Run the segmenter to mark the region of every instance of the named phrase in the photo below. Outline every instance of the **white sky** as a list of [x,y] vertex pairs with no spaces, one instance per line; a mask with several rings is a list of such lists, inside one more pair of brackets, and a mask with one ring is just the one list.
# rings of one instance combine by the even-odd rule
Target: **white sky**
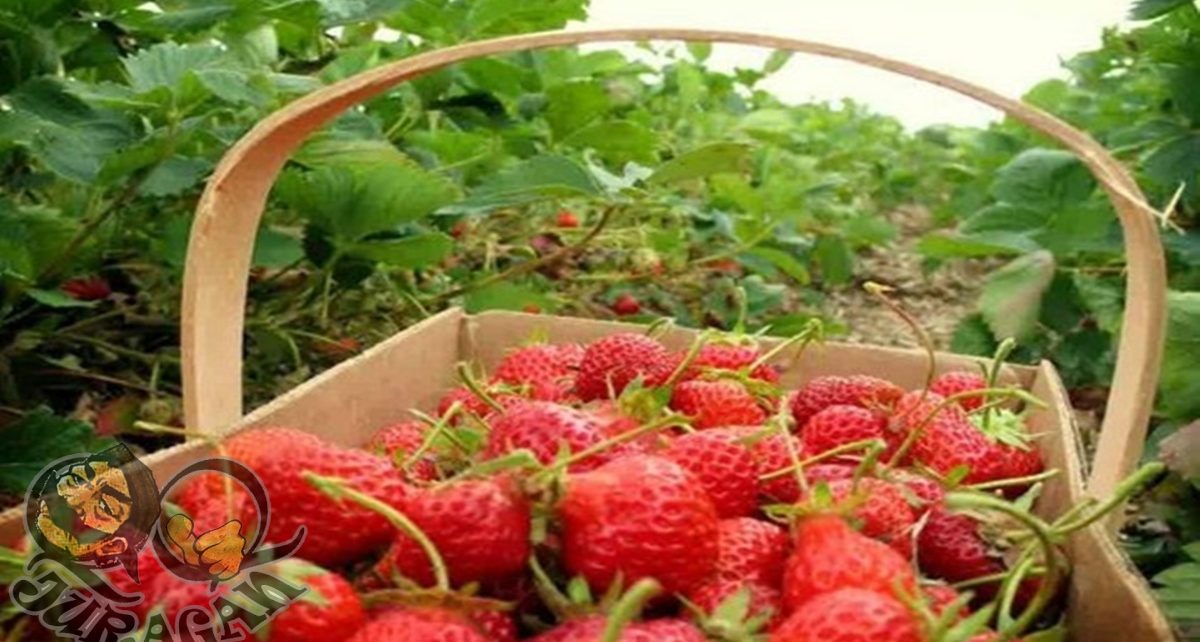
[[[1121,23],[1132,1],[1128,0],[592,0],[588,22],[572,28],[672,26],[754,31],[827,42],[894,57],[962,77],[1011,96],[1018,96],[1041,79],[1065,76],[1059,61],[1077,52],[1098,47],[1102,28]],[[856,99],[877,111],[896,116],[913,128],[935,123],[982,124],[996,117],[995,111],[955,94],[883,72],[831,60],[799,55],[763,86],[787,101]],[[752,47],[718,46],[709,62],[716,68],[758,67],[769,53]]]

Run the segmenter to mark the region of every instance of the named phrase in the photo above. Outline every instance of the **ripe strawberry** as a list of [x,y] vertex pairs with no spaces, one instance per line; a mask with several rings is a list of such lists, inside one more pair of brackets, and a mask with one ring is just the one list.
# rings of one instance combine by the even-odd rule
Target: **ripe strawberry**
[[714,577],[732,580],[755,580],[772,587],[778,587],[782,580],[784,566],[788,553],[788,535],[782,528],[772,523],[748,517],[721,520],[719,525],[718,538],[718,553]]
[[718,429],[714,429],[684,435],[674,440],[662,454],[689,471],[710,497],[721,519],[749,515],[756,511],[758,482],[754,459],[749,449],[737,442],[736,434]]
[[863,478],[856,483],[851,479],[839,479],[827,483],[830,494],[835,504],[848,507],[852,512],[853,518],[860,526],[860,533],[887,544],[907,559],[912,557],[914,528],[916,517],[900,486],[883,480],[872,478]]
[[96,301],[106,299],[113,294],[109,283],[101,277],[78,277],[64,282],[59,289],[71,298],[82,301]]
[[981,534],[979,522],[966,515],[953,513],[939,505],[930,510],[925,522],[917,536],[917,555],[920,568],[929,576],[951,582],[960,582],[1004,571],[1004,565]]
[[785,610],[792,611],[821,594],[845,588],[859,588],[891,595],[896,589],[916,591],[916,574],[906,559],[887,545],[855,532],[840,516],[818,515],[804,519],[795,527],[795,547],[786,564],[783,584]]
[[[737,372],[754,364],[761,355],[759,350],[750,346],[725,343],[707,343],[700,348],[681,380],[688,380],[700,377],[707,371],[714,370]],[[779,372],[773,365],[763,364],[756,367],[750,374],[751,378],[774,384],[779,382]]]
[[[922,586],[922,592],[928,605],[935,615],[940,616],[960,598],[961,594],[952,587],[946,584],[929,584]],[[960,620],[970,615],[969,608],[963,607],[958,615]]]
[[128,574],[122,566],[116,566],[109,569],[105,572],[106,579],[112,587],[121,593],[128,595],[143,595],[143,601],[130,609],[140,618],[144,619],[155,600],[153,589],[159,577],[165,571],[154,552],[153,546],[148,545],[137,555],[137,564],[138,580],[136,581]]
[[[483,460],[493,459],[517,449],[528,449],[542,464],[550,464],[556,459],[564,445],[573,453],[578,453],[601,442],[606,438],[596,420],[586,413],[569,407],[547,402],[526,402],[508,410],[494,419],[482,455]],[[590,470],[625,451],[618,446],[606,452],[600,453],[572,465],[572,471]]]
[[814,378],[798,390],[792,402],[791,410],[797,426],[803,427],[811,417],[828,406],[837,405],[852,405],[871,409],[891,407],[905,392],[894,384],[876,377],[864,375],[844,376],[826,376]]
[[514,386],[529,386],[531,399],[549,401],[561,401],[573,386],[575,373],[583,354],[583,348],[576,344],[546,344],[542,343],[522,347],[508,353],[497,366],[493,374],[493,381]]
[[762,618],[766,620],[764,628],[768,631],[782,621],[782,609],[780,593],[777,589],[759,580],[742,580],[718,577],[709,581],[687,596],[688,600],[709,616],[713,616],[724,603],[742,591],[748,592],[749,604],[747,615],[751,618]]
[[[629,623],[617,638],[618,642],[705,642],[706,638],[693,624],[685,620],[673,618]],[[584,618],[568,621],[538,636],[531,638],[531,642],[598,642],[602,637],[607,621],[604,616],[590,616]]]
[[[766,501],[776,503],[794,503],[799,500],[801,493],[794,474],[790,473],[776,476],[768,480],[763,480],[762,476],[791,467],[793,463],[787,444],[779,434],[772,434],[753,443],[750,448],[757,462],[757,473],[759,477],[759,493]],[[805,467],[804,472],[806,480],[812,485],[818,482],[852,477],[854,473],[854,466],[834,463],[828,464],[823,463]],[[789,435],[792,445],[799,457],[803,458],[803,445],[799,438]],[[752,434],[760,428],[739,429],[740,434]]]
[[269,622],[265,638],[265,642],[306,642],[317,639],[337,642],[348,638],[364,625],[366,618],[361,601],[351,585],[342,576],[299,559],[291,558],[277,562],[264,570],[278,576],[294,586],[305,586],[308,590]]
[[[951,371],[938,376],[929,387],[929,391],[944,397],[949,397],[959,393],[987,388],[987,382],[979,373],[967,371]],[[977,409],[985,403],[986,399],[982,396],[973,396],[961,399],[956,402],[960,407],[969,412]]]
[[580,220],[573,212],[566,210],[560,210],[556,216],[556,226],[564,228],[576,228],[580,226]]
[[[453,585],[460,586],[470,582],[503,581],[521,573],[529,557],[530,507],[510,481],[502,478],[458,481],[446,486],[419,491],[412,496],[407,505],[406,515],[425,533],[443,557]],[[391,547],[375,567],[376,573],[387,580],[399,574],[425,587],[434,585],[434,574],[427,555],[418,543],[406,534],[397,531]]]
[[[428,432],[427,424],[417,420],[408,420],[382,428],[375,433],[364,447],[367,451],[385,456],[395,464],[401,464],[407,461],[409,457],[423,446]],[[438,469],[433,458],[427,455],[413,462],[408,471],[408,481],[431,482],[438,479]]]
[[611,308],[617,315],[626,316],[638,314],[641,310],[640,302],[630,293],[622,293],[611,303]]
[[[439,417],[444,417],[454,403],[458,402],[461,407],[460,413],[451,423],[458,424],[464,412],[480,418],[488,417],[494,410],[482,399],[465,386],[460,386],[445,393],[439,401],[437,409]],[[489,395],[502,407],[509,408],[525,402],[525,398],[515,394],[501,392],[493,394],[490,390]]]
[[[617,437],[637,428],[641,425],[638,420],[624,411],[617,402],[607,400],[591,404],[584,409],[596,422],[602,434],[607,438]],[[621,453],[634,452],[656,452],[669,444],[673,440],[675,433],[668,431],[657,431],[641,435],[619,447]]]
[[771,635],[770,642],[924,642],[919,622],[903,603],[887,594],[854,588],[843,588],[814,597],[784,621]]
[[516,625],[511,614],[502,611],[481,609],[468,612],[468,617],[486,635],[490,642],[518,642],[519,637]]
[[839,446],[868,439],[884,439],[887,421],[882,415],[858,406],[842,405],[832,405],[821,410],[812,416],[800,430],[799,434],[804,444],[806,456],[820,454]]
[[492,642],[482,631],[480,627],[465,615],[448,609],[433,607],[413,607],[383,610],[349,639],[353,642]]
[[894,469],[889,471],[889,480],[902,484],[910,492],[910,503],[913,503],[918,514],[923,513],[934,505],[942,502],[945,496],[945,490],[939,482],[926,476],[903,469]]
[[767,419],[766,412],[751,393],[742,384],[729,380],[706,381],[702,380],[693,380],[681,383],[676,386],[670,401],[671,408],[692,418],[693,426],[699,430],[727,426],[751,426],[761,424]]
[[569,477],[559,509],[563,523],[564,565],[571,574],[583,576],[593,587],[604,590],[619,574],[627,586],[651,576],[661,583],[665,592],[689,592],[711,577],[718,552],[718,518],[711,500],[689,473],[670,460],[650,455],[632,455],[611,462],[593,471]]
[[[153,602],[141,605],[145,612],[151,615],[160,610],[166,621],[172,625],[178,622],[179,615],[186,609],[196,609],[206,614],[208,622],[212,624],[215,629],[220,626],[213,607],[213,601],[229,595],[233,583],[227,582],[218,584],[214,590],[210,592],[208,583],[191,582],[185,581],[170,573],[162,573],[156,579],[153,586],[147,593],[147,603],[153,595]],[[234,635],[229,639],[253,639],[253,634],[244,623],[234,621],[230,627]],[[191,620],[198,629],[205,619],[192,616]]]
[[588,345],[580,362],[576,383],[576,392],[583,401],[610,398],[620,394],[631,382],[640,377],[648,385],[659,385],[671,374],[672,364],[670,354],[660,342],[644,335],[629,333],[619,333],[602,338]]

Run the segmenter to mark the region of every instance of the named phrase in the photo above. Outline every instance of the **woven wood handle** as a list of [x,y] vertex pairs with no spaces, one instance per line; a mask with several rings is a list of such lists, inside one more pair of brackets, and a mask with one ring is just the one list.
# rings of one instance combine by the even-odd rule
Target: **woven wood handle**
[[855,50],[789,38],[748,33],[684,29],[620,29],[616,30],[538,33],[462,44],[418,55],[371,70],[309,94],[264,119],[229,150],[216,169],[199,202],[189,242],[184,284],[181,329],[185,416],[190,428],[207,431],[221,430],[242,418],[242,357],[247,278],[254,240],[272,184],[293,151],[312,133],[340,113],[403,82],[460,61],[497,54],[587,42],[669,40],[737,43],[812,54],[851,61],[938,85],[990,105],[1059,142],[1085,162],[1111,200],[1124,230],[1128,266],[1125,311],[1114,380],[1089,487],[1098,494],[1111,490],[1139,459],[1157,385],[1165,323],[1165,265],[1155,220],[1140,190],[1124,168],[1090,137],[1042,111],[979,86],[928,69]]

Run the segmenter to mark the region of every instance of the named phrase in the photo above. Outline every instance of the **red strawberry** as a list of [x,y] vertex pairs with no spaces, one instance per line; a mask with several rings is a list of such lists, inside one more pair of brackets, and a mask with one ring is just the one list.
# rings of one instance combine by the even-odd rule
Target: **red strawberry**
[[889,479],[903,485],[911,494],[911,499],[916,501],[917,512],[922,513],[930,507],[943,501],[945,494],[945,490],[940,483],[926,476],[903,469],[895,469],[890,471]]
[[756,511],[758,483],[755,461],[749,449],[737,442],[736,433],[715,429],[685,435],[676,439],[662,454],[688,470],[709,495],[720,517],[727,518],[749,515]]
[[800,435],[805,447],[805,453],[809,455],[820,454],[839,446],[868,439],[884,439],[887,421],[882,415],[858,406],[842,405],[832,405],[821,410],[812,416],[800,430]]
[[633,455],[612,462],[593,471],[569,477],[559,509],[563,521],[564,563],[569,573],[583,576],[592,586],[604,590],[619,574],[627,586],[651,576],[661,583],[665,592],[689,592],[711,577],[718,552],[718,518],[711,500],[690,474],[670,460],[650,455]]
[[113,293],[109,283],[101,277],[81,277],[67,280],[60,286],[60,290],[72,298],[81,301],[94,301],[106,299]]
[[[582,411],[549,402],[528,402],[511,408],[494,419],[482,455],[483,460],[493,459],[517,449],[528,449],[543,464],[553,463],[564,445],[573,453],[578,453],[601,442],[606,438],[595,419]],[[593,469],[624,450],[618,447],[607,452],[601,453],[574,464],[571,470],[580,471]]]
[[526,385],[530,387],[530,397],[537,400],[560,401],[574,385],[574,377],[583,353],[583,348],[576,344],[535,344],[513,350],[507,354],[497,366],[493,374],[493,381],[514,386]]
[[573,212],[566,210],[560,210],[556,216],[556,226],[564,228],[576,228],[580,226],[580,220]]
[[[153,595],[153,604],[143,604],[142,608],[147,612],[152,614],[159,609],[166,621],[172,625],[178,622],[179,615],[186,609],[197,609],[207,614],[207,620],[216,627],[218,618],[214,612],[213,601],[228,595],[233,584],[229,582],[218,584],[214,591],[210,591],[207,583],[185,581],[170,573],[162,573],[156,579],[153,587],[148,591],[147,600]],[[235,636],[239,635],[244,637],[232,637],[229,639],[252,639],[253,635],[243,623],[234,621],[230,627]],[[204,623],[204,618],[191,617],[190,620],[197,626]]]
[[626,316],[638,314],[641,310],[640,302],[631,294],[627,293],[622,293],[611,303],[611,308],[617,315]]
[[[925,600],[934,614],[940,616],[958,600],[962,595],[952,587],[946,584],[930,584],[922,586],[922,591],[925,597]],[[959,619],[964,618],[970,615],[970,609],[964,606],[959,613]]]
[[415,607],[384,610],[365,625],[349,640],[353,642],[492,642],[481,630],[479,626],[464,615],[444,608],[428,607]]
[[853,517],[860,525],[860,531],[869,537],[886,543],[907,559],[912,556],[914,528],[916,517],[900,486],[876,478],[863,478],[856,483],[851,479],[840,479],[826,483],[834,503],[851,507]]
[[[794,474],[790,472],[776,476],[768,480],[763,480],[762,476],[789,468],[793,463],[787,444],[779,434],[772,434],[752,444],[751,449],[757,463],[757,473],[760,477],[759,492],[767,501],[778,503],[794,503],[799,500],[801,493]],[[854,466],[833,463],[808,466],[804,469],[805,478],[810,484],[822,481],[853,477]],[[790,434],[788,437],[799,458],[803,459],[803,443],[796,437]],[[740,429],[740,432],[752,434],[760,430],[758,428]]]
[[891,407],[904,393],[902,389],[888,381],[867,375],[843,376],[825,376],[815,378],[798,390],[792,401],[791,410],[797,426],[802,428],[811,417],[828,406],[837,405],[852,405],[870,409]]
[[[461,407],[460,413],[452,423],[457,424],[464,412],[482,418],[489,416],[493,412],[493,408],[464,385],[446,392],[439,401],[437,409],[439,417],[444,417],[454,403],[458,402]],[[508,393],[500,393],[490,395],[502,407],[509,408],[523,403],[527,400],[519,395]]]
[[923,642],[924,638],[917,620],[901,601],[882,593],[854,588],[845,588],[816,596],[787,618],[771,636],[770,642]]
[[308,590],[270,621],[267,629],[266,642],[306,642],[317,639],[339,642],[348,638],[364,625],[366,619],[361,601],[351,585],[342,576],[299,559],[283,559],[265,570],[280,577],[295,586],[305,586]]
[[[585,409],[597,423],[602,434],[607,438],[618,437],[635,429],[641,425],[637,419],[623,411],[617,402],[606,400],[590,405]],[[655,452],[670,443],[675,433],[668,431],[658,431],[642,435],[624,444],[621,448],[621,452]]]
[[[229,451],[248,453],[246,464],[256,472],[266,488],[272,508],[266,542],[288,541],[301,526],[307,528],[307,535],[297,555],[321,565],[333,566],[352,561],[390,543],[392,528],[385,518],[355,504],[331,499],[314,488],[302,475],[307,472],[341,479],[349,486],[402,509],[411,490],[401,475],[387,459],[361,450],[345,449],[323,441],[314,436],[287,430],[274,430],[275,437],[295,437],[264,443],[260,434],[246,433],[227,442]],[[180,497],[180,504],[194,517],[216,507],[222,514],[215,525],[223,524],[226,510],[225,486],[220,477],[201,477],[188,483]],[[234,483],[233,515],[249,530],[257,522],[257,512],[251,498]],[[197,527],[202,528],[208,523],[197,518]],[[269,445],[270,451],[259,452]]]
[[687,596],[688,600],[699,608],[706,614],[712,616],[722,604],[742,591],[748,591],[749,607],[747,615],[751,618],[761,617],[766,619],[765,629],[769,630],[782,621],[782,610],[780,594],[777,589],[759,580],[741,580],[717,577],[711,580]]
[[[987,388],[987,381],[978,373],[967,371],[951,371],[938,376],[929,387],[929,391],[944,397],[949,397],[956,394],[976,390],[981,390]],[[986,400],[984,396],[972,396],[961,399],[956,402],[960,407],[969,412],[977,409],[983,405]]]
[[[690,622],[680,619],[669,618],[628,624],[617,638],[618,642],[706,642],[705,636]],[[566,622],[547,632],[532,638],[530,642],[597,642],[601,639],[607,622],[606,618],[599,616],[592,616]]]
[[742,385],[734,381],[726,380],[709,381],[701,380],[694,380],[681,383],[676,386],[671,398],[670,408],[693,418],[693,426],[698,429],[703,429],[727,426],[751,426],[763,423],[767,417],[766,412],[751,393]]
[[914,591],[916,587],[916,575],[906,559],[887,545],[867,537],[855,531],[839,516],[819,515],[803,519],[796,528],[795,547],[787,562],[783,583],[785,608],[790,611],[797,609],[820,594],[845,588],[859,588],[891,595],[898,589]]
[[[444,559],[453,585],[460,586],[470,582],[503,581],[521,573],[529,557],[530,507],[506,478],[461,481],[442,487],[418,491],[409,499],[406,514],[431,541]],[[404,533],[396,533],[394,543],[377,565],[375,571],[386,580],[397,573],[427,587],[434,584],[433,570],[427,555],[417,542]]]
[[917,543],[918,561],[923,572],[930,576],[950,582],[960,582],[1004,571],[1004,565],[982,536],[979,523],[967,515],[953,513],[941,506],[935,506],[930,512],[918,534]]
[[655,385],[663,382],[671,373],[673,363],[670,354],[660,342],[644,335],[631,333],[619,333],[602,338],[588,345],[580,362],[576,383],[576,392],[583,401],[610,398],[620,394],[631,382],[640,377],[648,385]]
[[752,518],[742,517],[722,520],[719,525],[716,577],[734,580],[756,580],[773,587],[780,585],[788,552],[788,534],[780,527],[772,523]]
[[[395,464],[402,464],[423,446],[429,431],[426,423],[416,420],[410,420],[388,426],[377,431],[363,448],[368,451],[386,456]],[[438,469],[432,457],[426,455],[413,462],[407,472],[410,481],[430,482],[438,479]]]
[[519,638],[516,625],[511,614],[501,611],[480,609],[469,612],[468,616],[488,638],[490,642],[517,642]]
[[[709,370],[717,370],[729,372],[737,372],[755,363],[761,355],[759,350],[750,346],[725,343],[707,343],[700,348],[681,380],[696,379]],[[752,378],[771,383],[779,383],[779,371],[772,365],[762,364],[749,373]]]
[[165,571],[154,552],[153,546],[148,544],[137,556],[137,563],[138,581],[134,580],[125,570],[122,566],[113,567],[105,572],[106,579],[118,591],[124,594],[143,595],[143,601],[130,609],[143,620],[155,600],[153,590],[159,577]]

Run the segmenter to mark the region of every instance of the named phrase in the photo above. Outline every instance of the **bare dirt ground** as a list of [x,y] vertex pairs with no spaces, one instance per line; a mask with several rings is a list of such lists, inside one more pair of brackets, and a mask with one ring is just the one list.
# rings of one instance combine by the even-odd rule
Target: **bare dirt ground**
[[[899,227],[896,242],[886,247],[872,248],[859,256],[858,277],[860,283],[874,281],[895,288],[894,298],[918,319],[940,349],[948,349],[957,321],[973,312],[980,287],[987,273],[993,266],[985,261],[961,261],[943,265],[927,274],[922,267],[922,260],[916,248],[921,236],[934,228],[929,212],[922,207],[906,206],[896,209],[889,218]],[[848,326],[847,340],[897,346],[916,346],[916,340],[911,331],[899,321],[893,312],[860,287],[853,287],[830,295],[828,305],[833,314]]]

